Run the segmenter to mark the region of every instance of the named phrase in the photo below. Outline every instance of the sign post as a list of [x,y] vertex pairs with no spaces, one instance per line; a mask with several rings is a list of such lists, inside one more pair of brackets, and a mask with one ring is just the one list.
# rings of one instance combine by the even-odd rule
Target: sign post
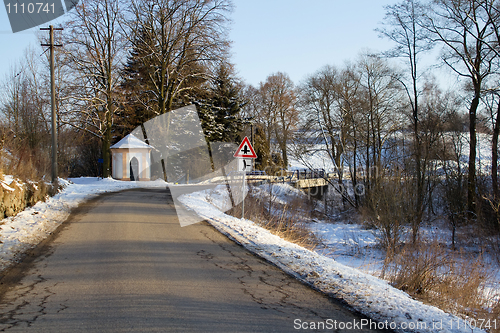
[[238,171],[243,171],[242,195],[242,220],[244,217],[244,206],[246,183],[245,185],[246,171],[252,171],[252,159],[258,158],[257,156],[248,138],[249,137],[245,137],[235,153],[234,157],[238,158]]

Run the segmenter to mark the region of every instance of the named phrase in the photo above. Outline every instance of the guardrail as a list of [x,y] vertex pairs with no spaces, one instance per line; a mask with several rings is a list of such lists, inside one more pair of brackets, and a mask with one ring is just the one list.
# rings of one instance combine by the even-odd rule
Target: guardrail
[[326,173],[324,169],[305,169],[301,170],[293,170],[290,176],[292,179],[296,176],[296,180],[305,179],[326,178]]
[[[274,175],[274,177],[284,177],[292,179],[307,179],[324,178],[328,176],[324,169],[297,169],[299,170],[287,171],[283,170],[278,172],[279,174]],[[254,170],[252,171],[246,172],[246,175],[255,176],[268,176],[272,177],[272,175],[267,175],[266,171],[258,170]]]
[[283,171],[278,174],[274,175],[267,175],[265,171],[256,170],[246,173],[247,177],[247,181],[255,183],[267,182],[276,183],[283,183],[287,182],[305,184],[307,184],[302,181],[307,180],[317,180],[324,181],[321,184],[325,183],[327,178],[331,178],[332,175],[326,173],[324,169],[301,169],[303,170]]

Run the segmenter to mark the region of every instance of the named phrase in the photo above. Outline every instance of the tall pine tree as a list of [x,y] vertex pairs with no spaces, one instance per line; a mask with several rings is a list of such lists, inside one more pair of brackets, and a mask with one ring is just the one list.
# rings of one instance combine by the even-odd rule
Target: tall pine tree
[[[125,97],[122,109],[119,112],[115,137],[122,138],[139,126],[157,115],[154,93],[152,92],[150,80],[148,78],[152,71],[152,67],[147,65],[147,51],[143,48],[135,46],[131,49],[126,63],[122,72],[122,82],[121,87],[122,93]],[[141,41],[146,41],[148,37],[148,33],[142,32]],[[154,43],[150,39],[149,43]]]
[[233,69],[231,65],[227,63],[223,63],[217,68],[215,77],[211,80],[209,89],[199,91],[192,100],[197,107],[199,115],[207,141],[212,142],[231,142],[238,143],[242,140],[240,134],[243,128],[244,123],[240,116],[240,112],[245,103],[241,95],[241,87],[235,78]]

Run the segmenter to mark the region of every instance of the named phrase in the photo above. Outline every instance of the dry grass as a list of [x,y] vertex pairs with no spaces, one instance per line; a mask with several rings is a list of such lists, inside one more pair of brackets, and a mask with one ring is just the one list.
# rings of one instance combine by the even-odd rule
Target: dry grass
[[4,173],[12,175],[24,181],[29,180],[34,180],[32,181],[41,180],[46,175],[50,173],[50,152],[37,151],[37,152],[26,149],[18,148],[20,149],[11,149],[9,153],[2,151],[0,153],[0,159],[1,163],[0,167]]
[[431,246],[413,245],[406,245],[399,254],[395,256],[393,261],[390,265],[387,272],[387,277],[394,286],[413,295],[422,295],[430,292],[437,282],[439,275],[441,269],[448,265],[449,259],[444,249],[436,243]]
[[[498,319],[500,314],[500,304],[497,296],[487,292],[487,286],[494,276],[494,272],[481,256],[467,256],[463,253],[451,252],[435,241],[430,244],[420,243],[405,246],[399,254],[395,256],[387,273],[390,281],[394,286],[427,303],[436,306],[445,311],[464,317],[479,319]],[[492,329],[491,333],[500,331]]]
[[[269,202],[255,198],[251,195],[248,195],[245,200],[245,218],[250,220],[256,223],[280,237],[284,239],[309,249],[314,249],[319,245],[319,241],[309,230],[304,224],[304,215],[308,215],[309,211],[308,202],[298,198],[285,205],[273,203],[273,211],[275,212],[279,210],[279,214],[271,214],[266,206]],[[241,204],[228,211],[227,214],[240,218],[242,214]]]

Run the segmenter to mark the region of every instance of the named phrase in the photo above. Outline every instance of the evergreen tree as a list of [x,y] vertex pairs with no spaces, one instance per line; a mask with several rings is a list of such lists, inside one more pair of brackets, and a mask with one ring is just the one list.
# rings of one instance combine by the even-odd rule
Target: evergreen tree
[[235,79],[233,75],[233,70],[230,64],[221,64],[217,70],[215,77],[210,83],[208,89],[199,91],[193,101],[196,104],[202,125],[207,141],[212,142],[233,142],[238,143],[242,140],[240,134],[243,127],[243,120],[238,116],[245,103],[241,96],[241,87]]
[[[132,42],[132,48],[122,71],[122,76],[121,91],[124,98],[124,102],[115,123],[114,136],[116,142],[142,124],[155,117],[163,113],[158,103],[158,99],[157,90],[160,89],[151,78],[157,75],[158,67],[155,63],[155,59],[151,56],[151,50],[155,49],[154,40],[150,39],[151,34],[147,27],[143,27],[136,38],[138,42]],[[180,69],[179,75],[185,77],[179,85],[179,89],[183,92],[176,95],[169,104],[174,109],[193,103],[193,95],[208,97],[207,93],[210,89],[206,83],[208,74],[198,75],[194,73],[206,73],[209,71],[200,63],[194,60]],[[163,88],[168,91],[168,86]],[[185,57],[190,58],[187,54]]]
[[265,170],[272,166],[272,159],[269,144],[268,144],[265,131],[262,125],[257,124],[255,128],[254,143],[254,148],[257,155],[255,162],[256,169],[261,170]]
[[[149,120],[155,117],[158,113],[155,108],[156,104],[150,81],[148,78],[153,67],[147,65],[147,49],[138,47],[139,43],[133,43],[134,46],[129,53],[127,61],[122,72],[121,92],[125,96],[123,106],[118,114],[115,131],[115,140],[118,140],[125,136],[139,126]],[[144,42],[148,37],[148,33],[142,32],[140,40]],[[150,39],[148,43],[154,43]]]

